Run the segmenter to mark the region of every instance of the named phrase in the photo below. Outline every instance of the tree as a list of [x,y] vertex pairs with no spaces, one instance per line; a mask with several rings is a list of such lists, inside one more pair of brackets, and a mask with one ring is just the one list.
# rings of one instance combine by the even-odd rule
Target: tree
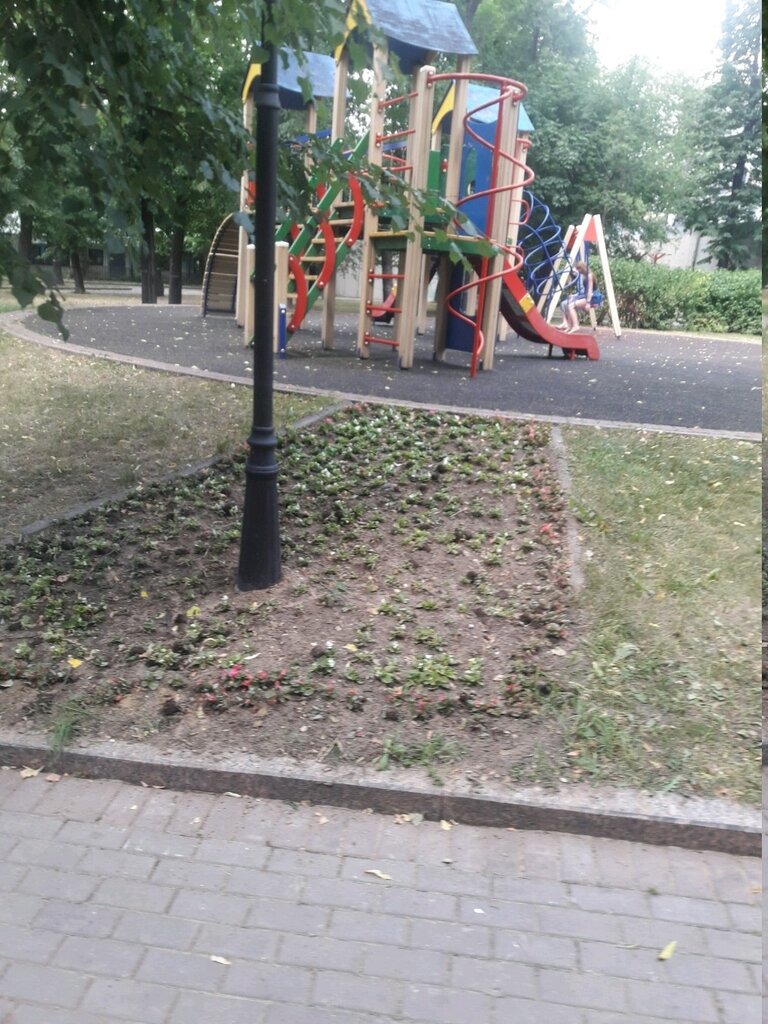
[[[185,0],[171,5],[162,0],[103,0],[97,5],[84,5],[77,0],[13,0],[0,11],[0,108],[5,113],[0,143],[0,223],[20,208],[20,198],[32,209],[42,204],[50,184],[36,171],[55,154],[55,145],[28,131],[33,119],[54,129],[57,136],[80,151],[80,184],[106,207],[116,227],[137,239],[143,234],[149,259],[154,238],[153,224],[167,190],[167,180],[182,160],[186,177],[205,176],[233,183],[230,167],[242,167],[246,143],[235,96],[222,99],[216,92],[217,77],[211,70],[226,66],[221,55],[234,54],[244,64],[261,33],[262,4],[257,0]],[[321,5],[281,4],[270,42],[304,47],[315,38],[336,39],[344,26],[342,0],[324,0]],[[50,300],[40,308],[43,315],[60,320],[61,310],[48,278],[16,251],[7,235],[0,235],[0,281],[7,278],[17,299],[24,305],[48,290]],[[13,176],[3,173],[13,167],[14,148],[8,138],[29,140],[24,150],[14,149],[21,163]],[[29,171],[22,196],[19,192],[20,171]]]
[[756,0],[728,0],[721,41],[722,61],[715,80],[703,93],[687,127],[690,138],[692,188],[684,212],[686,227],[700,230],[712,237],[709,253],[723,269],[743,268],[755,264],[760,256],[762,199],[761,164],[761,140],[760,9]]

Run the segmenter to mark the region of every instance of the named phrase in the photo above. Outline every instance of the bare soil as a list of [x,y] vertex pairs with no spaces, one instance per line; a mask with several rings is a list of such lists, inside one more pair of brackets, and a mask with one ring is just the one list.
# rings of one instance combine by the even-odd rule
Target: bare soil
[[566,516],[545,427],[529,423],[357,406],[285,435],[278,449],[283,578],[269,589],[242,593],[235,586],[240,541],[244,453],[237,453],[199,476],[139,489],[126,499],[47,530],[0,552],[0,728],[49,734],[53,747],[108,738],[212,755],[247,753],[316,762],[387,766],[421,764],[438,780],[450,773],[476,779],[518,780],[566,770],[557,713],[568,698],[567,666],[583,627],[574,603],[564,542]]

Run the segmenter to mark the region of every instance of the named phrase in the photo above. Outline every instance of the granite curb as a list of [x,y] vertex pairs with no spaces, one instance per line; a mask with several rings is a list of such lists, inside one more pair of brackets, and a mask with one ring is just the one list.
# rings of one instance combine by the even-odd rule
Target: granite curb
[[[127,744],[100,744],[85,750],[52,751],[40,737],[0,735],[0,763],[8,766],[47,769],[62,774],[178,790],[237,795],[298,803],[302,802],[389,814],[418,813],[431,820],[447,820],[467,825],[554,832],[748,856],[761,856],[762,833],[758,811],[730,804],[723,814],[723,802],[688,801],[688,810],[678,797],[672,801],[645,795],[642,810],[632,806],[634,792],[595,788],[588,793],[572,788],[548,793],[539,786],[508,791],[474,791],[467,785],[444,790],[414,776],[395,773],[394,784],[373,778],[370,769],[355,767],[356,778],[317,763],[298,767],[292,762],[250,758],[221,760],[215,768],[190,755],[168,755]],[[652,813],[670,807],[678,813]]]

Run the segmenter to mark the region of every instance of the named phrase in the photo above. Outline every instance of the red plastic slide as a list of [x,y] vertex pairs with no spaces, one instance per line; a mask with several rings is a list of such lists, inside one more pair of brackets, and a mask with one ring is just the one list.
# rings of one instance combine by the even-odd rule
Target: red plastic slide
[[507,321],[517,334],[533,342],[549,344],[551,353],[553,345],[562,349],[565,356],[572,358],[577,354],[583,354],[592,360],[597,360],[601,357],[596,339],[591,334],[581,333],[568,334],[549,324],[537,309],[535,301],[516,272],[508,264],[502,279],[501,311]]

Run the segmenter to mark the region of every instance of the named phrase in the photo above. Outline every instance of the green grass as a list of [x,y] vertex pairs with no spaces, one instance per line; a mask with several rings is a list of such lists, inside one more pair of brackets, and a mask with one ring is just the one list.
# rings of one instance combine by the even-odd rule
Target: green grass
[[[74,506],[168,474],[243,444],[249,433],[252,396],[249,388],[147,371],[122,364],[52,352],[17,340],[0,332],[0,371],[4,397],[0,430],[0,532],[14,532],[30,522],[62,513]],[[278,428],[328,404],[328,400],[294,395],[275,394],[275,422]]]
[[[565,433],[585,562],[586,588],[579,599],[588,629],[572,667],[573,692],[550,707],[567,733],[567,766],[540,758],[533,774],[643,786],[652,789],[721,795],[754,802],[759,799],[759,687],[761,503],[759,446],[745,442],[573,427]],[[243,443],[248,431],[251,397],[248,389],[135,369],[121,364],[55,353],[0,335],[0,366],[5,398],[0,426],[0,505],[5,533],[32,521],[62,513],[74,505],[177,470]],[[411,747],[402,737],[391,737],[382,754],[388,763],[417,764],[433,770],[451,750]],[[279,426],[328,404],[328,400],[276,394],[275,419]],[[76,711],[63,717],[56,742],[61,746],[80,725]],[[424,633],[417,638],[426,651],[440,639]],[[343,589],[328,587],[328,601],[344,600]],[[331,466],[334,454],[324,441],[324,457]],[[417,554],[418,531],[407,534]],[[417,450],[422,441],[412,435],[407,443]]]
[[566,432],[574,484],[573,500],[586,553],[586,587],[581,600],[592,629],[575,666],[576,697],[567,717],[572,764],[588,778],[671,790],[696,788],[703,793],[759,801],[760,690],[758,684],[761,592],[760,567],[761,533],[760,446],[746,442],[574,428]]

